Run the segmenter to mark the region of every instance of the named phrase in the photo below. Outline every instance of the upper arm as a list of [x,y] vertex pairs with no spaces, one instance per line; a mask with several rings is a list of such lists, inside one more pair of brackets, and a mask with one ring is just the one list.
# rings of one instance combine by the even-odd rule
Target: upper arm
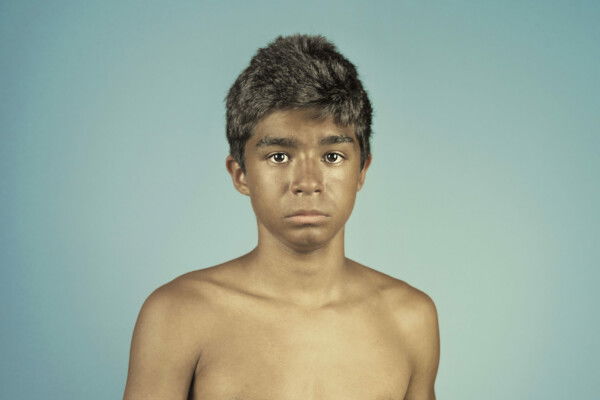
[[197,341],[191,334],[189,313],[181,294],[167,284],[153,292],[145,301],[140,311],[135,326],[132,338],[127,381],[124,394],[124,400],[177,399],[187,399],[188,392],[199,355]]
[[440,349],[439,329],[437,311],[434,302],[425,293],[419,292],[410,306],[410,315],[405,334],[408,342],[412,369],[408,388],[406,393],[405,400],[435,400],[435,396],[434,385],[439,363]]

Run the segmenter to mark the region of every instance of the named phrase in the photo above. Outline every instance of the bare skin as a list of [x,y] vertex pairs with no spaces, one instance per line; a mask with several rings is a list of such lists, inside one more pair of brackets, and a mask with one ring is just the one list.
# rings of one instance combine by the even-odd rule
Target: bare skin
[[[229,156],[225,162],[235,187],[241,193],[250,197],[257,220],[259,239],[257,247],[248,254],[223,264],[182,275],[154,291],[143,304],[133,335],[128,378],[123,399],[270,400],[304,399],[387,400],[435,400],[434,385],[439,359],[439,334],[435,305],[427,295],[404,282],[350,260],[344,254],[344,226],[351,213],[357,192],[362,188],[371,159],[360,169],[360,149],[352,127],[340,127],[329,118],[316,119],[313,110],[275,111],[258,122],[245,148],[246,172]],[[300,209],[321,211],[325,216],[310,221],[289,217]]]

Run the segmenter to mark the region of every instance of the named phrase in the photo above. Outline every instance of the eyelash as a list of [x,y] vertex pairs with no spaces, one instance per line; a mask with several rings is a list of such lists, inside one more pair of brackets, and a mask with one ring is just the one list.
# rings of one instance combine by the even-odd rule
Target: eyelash
[[[279,154],[283,154],[289,158],[289,156],[287,153],[283,152],[277,152],[271,154],[266,157],[267,159],[271,159],[274,156]],[[345,159],[346,157],[340,153],[336,152],[327,152],[325,157],[329,154],[335,154],[341,158],[341,159]],[[335,165],[341,163],[341,161],[337,162],[325,162],[328,164]],[[283,164],[286,162],[273,162],[276,164]]]

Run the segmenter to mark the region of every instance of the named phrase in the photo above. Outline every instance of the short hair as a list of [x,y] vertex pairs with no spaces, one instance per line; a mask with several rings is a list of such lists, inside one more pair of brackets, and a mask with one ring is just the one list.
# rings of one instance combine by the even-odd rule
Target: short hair
[[227,94],[226,101],[226,134],[230,149],[230,154],[238,163],[245,173],[244,148],[257,122],[272,111],[289,109],[310,108],[317,108],[322,116],[331,116],[336,124],[343,126],[353,125],[359,143],[361,154],[360,166],[361,171],[370,152],[372,109],[368,96],[362,85],[355,67],[350,61],[337,51],[336,46],[321,35],[297,35],[279,36],[266,47],[260,48],[251,60],[249,66],[239,75]]

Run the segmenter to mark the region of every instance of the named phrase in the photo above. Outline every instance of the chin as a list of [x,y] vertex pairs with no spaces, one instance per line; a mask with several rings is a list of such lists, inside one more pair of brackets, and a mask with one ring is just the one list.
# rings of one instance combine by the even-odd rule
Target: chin
[[289,234],[284,238],[287,245],[298,252],[308,252],[320,249],[329,243],[335,235],[327,234],[330,232],[325,232],[317,227],[307,227],[305,226],[295,232]]

